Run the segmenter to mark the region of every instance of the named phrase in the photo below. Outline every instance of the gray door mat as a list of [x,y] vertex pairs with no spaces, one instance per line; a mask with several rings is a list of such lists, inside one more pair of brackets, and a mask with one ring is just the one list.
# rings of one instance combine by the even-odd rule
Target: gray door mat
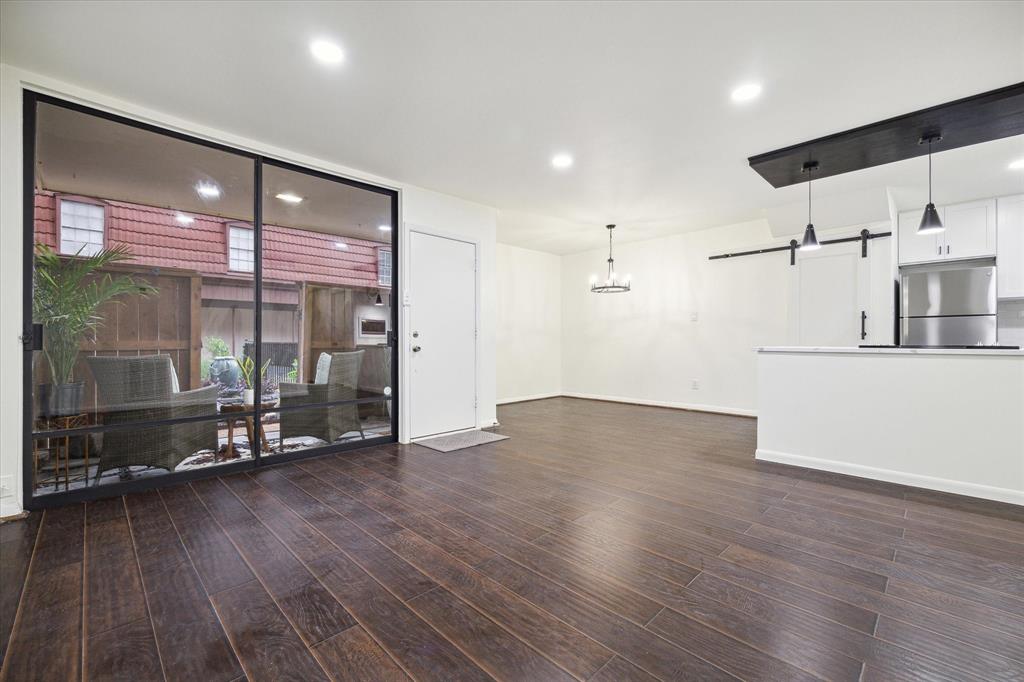
[[449,452],[507,439],[507,436],[486,431],[474,430],[453,434],[440,436],[418,441],[415,443],[441,452]]

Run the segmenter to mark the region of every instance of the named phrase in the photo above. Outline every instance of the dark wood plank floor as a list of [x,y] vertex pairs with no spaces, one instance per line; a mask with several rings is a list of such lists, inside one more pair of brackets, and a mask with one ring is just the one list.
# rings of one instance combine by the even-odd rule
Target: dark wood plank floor
[[498,415],[510,440],[447,454],[416,446],[387,446],[56,510],[0,527],[3,555],[2,680],[369,680],[597,680],[1024,680],[1024,509],[753,461],[756,421],[744,418],[567,399],[554,399],[502,407]]

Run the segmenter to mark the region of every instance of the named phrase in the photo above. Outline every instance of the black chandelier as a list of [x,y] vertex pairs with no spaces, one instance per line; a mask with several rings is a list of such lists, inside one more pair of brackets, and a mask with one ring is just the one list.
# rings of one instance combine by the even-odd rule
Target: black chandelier
[[603,283],[599,282],[596,275],[591,276],[591,286],[590,291],[594,293],[618,293],[630,291],[630,277],[628,274],[624,279],[619,280],[614,268],[614,261],[612,253],[612,239],[615,226],[613,223],[606,226],[609,236],[609,255],[607,261],[607,276]]

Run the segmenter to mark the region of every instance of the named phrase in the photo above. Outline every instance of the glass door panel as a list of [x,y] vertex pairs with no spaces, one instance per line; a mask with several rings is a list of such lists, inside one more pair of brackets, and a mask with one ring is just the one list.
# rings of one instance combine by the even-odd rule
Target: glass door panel
[[41,100],[35,116],[32,315],[36,338],[31,365],[32,490],[38,495],[186,471],[251,456],[247,447],[228,448],[226,413],[243,404],[241,378],[233,361],[254,338],[254,159]]
[[263,270],[261,373],[265,413],[262,419],[273,454],[358,442],[392,434],[389,399],[393,392],[392,297],[394,194],[268,162],[263,167]]

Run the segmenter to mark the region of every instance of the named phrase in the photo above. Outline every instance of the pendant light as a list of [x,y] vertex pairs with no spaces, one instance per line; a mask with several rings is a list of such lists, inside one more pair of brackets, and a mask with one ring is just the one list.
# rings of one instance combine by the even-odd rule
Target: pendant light
[[807,185],[808,189],[808,220],[800,249],[806,251],[816,250],[822,248],[817,238],[814,226],[811,220],[811,174],[818,166],[818,162],[814,161],[808,161],[803,164],[802,172],[806,172],[808,175]]
[[917,231],[917,235],[927,235],[942,232],[944,228],[939,215],[932,201],[932,143],[941,141],[941,135],[935,134],[931,134],[923,137],[919,140],[919,144],[928,143],[928,183],[929,197]]
[[599,284],[597,275],[591,276],[590,280],[591,286],[590,291],[593,293],[618,293],[630,291],[631,284],[629,274],[624,279],[619,280],[614,268],[614,261],[612,253],[612,238],[615,225],[610,223],[607,227],[609,238],[609,255],[607,261],[607,277],[604,282]]

